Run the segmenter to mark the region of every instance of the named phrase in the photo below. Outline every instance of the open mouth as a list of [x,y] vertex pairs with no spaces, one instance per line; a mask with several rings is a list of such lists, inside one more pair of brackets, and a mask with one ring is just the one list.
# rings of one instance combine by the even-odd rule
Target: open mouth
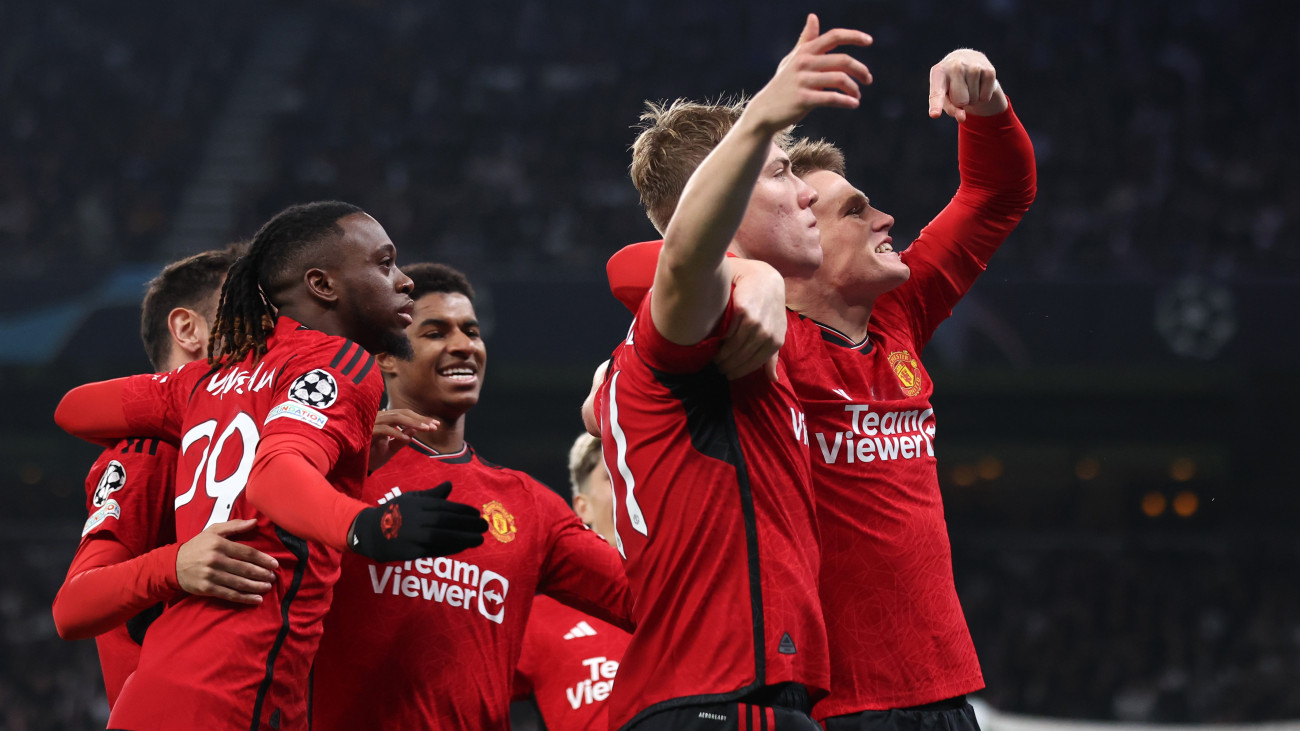
[[893,252],[892,243],[892,237],[885,237],[887,238],[875,247],[874,252],[878,254],[891,253]]
[[439,376],[454,381],[465,383],[471,383],[477,378],[477,368],[467,365],[457,365],[438,369],[437,372]]

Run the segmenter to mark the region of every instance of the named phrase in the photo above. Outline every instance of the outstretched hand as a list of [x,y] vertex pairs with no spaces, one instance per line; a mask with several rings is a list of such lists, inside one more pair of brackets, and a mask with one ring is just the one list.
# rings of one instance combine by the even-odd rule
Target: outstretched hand
[[857,108],[861,95],[859,84],[870,84],[873,76],[863,63],[844,53],[831,53],[835,48],[845,45],[867,46],[872,43],[872,37],[861,31],[838,28],[820,34],[818,16],[810,13],[797,44],[781,62],[771,81],[748,103],[746,114],[752,116],[766,132],[775,133],[800,121],[812,109],[820,107]]
[[970,49],[959,49],[951,52],[931,68],[929,90],[929,116],[935,119],[945,113],[960,122],[964,122],[968,113],[978,116],[989,116],[999,113],[1007,108],[1007,101],[997,80],[995,69],[984,53]]

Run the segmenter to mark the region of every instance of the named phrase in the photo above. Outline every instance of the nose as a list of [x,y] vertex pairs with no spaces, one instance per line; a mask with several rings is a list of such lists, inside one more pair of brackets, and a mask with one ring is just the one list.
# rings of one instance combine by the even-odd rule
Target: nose
[[413,280],[408,276],[403,273],[400,269],[395,267],[396,279],[396,291],[400,293],[409,295],[413,291],[414,285]]
[[818,199],[818,194],[815,188],[814,188],[801,179],[796,177],[799,186],[798,193],[798,199],[801,208],[810,208]]
[[876,219],[874,223],[873,229],[877,231],[889,231],[895,223],[895,219],[892,215],[876,210]]

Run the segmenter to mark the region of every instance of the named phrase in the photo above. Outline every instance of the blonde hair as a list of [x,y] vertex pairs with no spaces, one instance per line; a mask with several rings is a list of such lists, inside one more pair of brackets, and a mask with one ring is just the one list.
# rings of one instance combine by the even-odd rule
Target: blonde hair
[[813,140],[801,138],[785,149],[791,160],[791,169],[796,176],[802,176],[808,173],[823,170],[845,176],[845,156],[837,146],[823,139]]
[[590,476],[598,468],[603,468],[603,460],[600,439],[584,432],[575,441],[570,450],[568,463],[572,494],[573,498],[584,493]]
[[[649,219],[660,233],[665,232],[687,183],[697,167],[722,140],[742,114],[748,101],[744,96],[712,102],[695,102],[679,98],[671,103],[647,101],[638,126],[639,133],[632,146],[632,159],[629,172]],[[782,147],[788,140],[788,132],[782,131],[775,141]]]

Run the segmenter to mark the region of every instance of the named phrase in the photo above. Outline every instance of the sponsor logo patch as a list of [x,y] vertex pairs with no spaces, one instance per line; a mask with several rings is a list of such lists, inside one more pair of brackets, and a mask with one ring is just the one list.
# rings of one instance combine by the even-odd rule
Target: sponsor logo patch
[[483,506],[483,517],[488,522],[490,533],[498,540],[503,543],[508,543],[515,539],[517,530],[514,518],[499,501],[491,501]]
[[325,409],[334,404],[338,396],[338,387],[332,376],[326,370],[317,369],[296,378],[289,388],[289,398],[315,409]]
[[115,499],[107,499],[102,506],[91,515],[83,526],[83,530],[81,535],[83,538],[110,518],[120,518],[121,512],[120,506]]
[[121,490],[125,486],[127,477],[124,466],[116,460],[112,460],[107,465],[92,495],[92,504],[97,507],[103,506],[111,493]]
[[264,425],[278,418],[289,418],[297,420],[319,429],[323,429],[329,418],[313,408],[291,401],[286,401],[270,411],[265,421]]
[[911,356],[909,352],[904,350],[890,353],[888,357],[888,361],[905,392],[909,396],[917,396],[921,390],[921,376],[917,360]]

